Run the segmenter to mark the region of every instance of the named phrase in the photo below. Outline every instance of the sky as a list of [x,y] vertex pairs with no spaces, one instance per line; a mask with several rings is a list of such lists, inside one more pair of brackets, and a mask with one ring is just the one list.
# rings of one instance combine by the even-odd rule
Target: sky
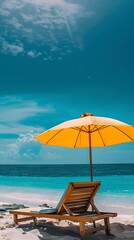
[[[134,14],[134,0],[128,0],[48,0],[1,0],[0,15],[0,113],[0,164],[47,164],[88,163],[88,149],[70,149],[58,147],[46,147],[34,139],[34,136],[64,121],[77,118],[84,112],[90,112],[97,116],[110,117],[134,125]],[[134,142],[103,148],[93,148],[93,163],[134,163]]]

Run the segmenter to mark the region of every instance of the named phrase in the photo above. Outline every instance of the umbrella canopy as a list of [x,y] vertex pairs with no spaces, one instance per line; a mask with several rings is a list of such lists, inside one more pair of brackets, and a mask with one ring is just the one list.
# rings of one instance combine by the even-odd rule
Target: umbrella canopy
[[127,142],[134,141],[134,127],[123,122],[114,119],[102,117],[98,117],[91,114],[83,113],[80,118],[67,121],[60,124],[36,136],[35,138],[41,142],[46,145],[56,146],[60,146],[72,148],[82,148],[87,147],[89,148],[90,162],[90,169],[91,181],[93,180],[92,167],[92,147],[103,147]]

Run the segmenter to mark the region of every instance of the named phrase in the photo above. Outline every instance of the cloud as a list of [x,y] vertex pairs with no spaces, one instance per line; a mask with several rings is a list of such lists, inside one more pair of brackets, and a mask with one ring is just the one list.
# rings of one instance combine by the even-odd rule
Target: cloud
[[8,23],[18,30],[18,29],[22,28],[22,25],[16,17],[13,17],[10,21],[9,23],[8,21]]
[[0,16],[3,16],[8,17],[10,14],[11,13],[7,10],[0,8]]
[[[24,134],[20,134],[20,135],[16,142],[18,154],[25,159],[32,160],[37,160],[38,157],[39,159],[40,148],[41,150],[41,144],[37,142],[34,138],[35,134],[34,131],[31,131],[31,132]],[[37,132],[36,133],[37,135]]]
[[[2,52],[5,54],[12,54],[13,56],[22,55],[27,55],[33,58],[41,57],[47,61],[52,61],[56,59],[62,60],[72,53],[74,47],[76,47],[80,50],[84,49],[82,37],[78,37],[79,33],[79,20],[83,18],[84,15],[90,17],[94,16],[79,2],[73,2],[62,0],[22,0],[18,1],[14,0],[4,0],[1,5],[0,16],[1,24],[3,26],[7,26],[5,31],[4,27],[1,29],[3,29],[1,41],[2,47]],[[55,55],[53,55],[52,48],[57,48],[57,51]],[[44,51],[46,50],[49,57],[44,56]],[[68,47],[69,51],[64,51]],[[9,40],[9,35],[10,37],[10,43]],[[26,51],[23,49],[27,49]],[[37,49],[33,50],[30,49]]]
[[58,160],[64,159],[63,158],[63,156],[59,155],[57,155],[54,153],[48,151],[46,155],[46,160],[52,160],[52,161],[57,159]]
[[0,110],[3,114],[0,115],[0,122],[12,122],[17,123],[15,122],[21,121],[31,116],[36,116],[41,113],[50,113],[54,112],[54,109],[50,106],[43,107],[39,106],[37,102],[32,100],[28,100],[18,97],[1,97],[1,103]]
[[6,53],[10,53],[15,56],[23,52],[24,48],[23,50],[23,45],[22,44],[20,45],[16,45],[15,43],[13,44],[8,43],[7,41],[3,41],[2,44],[2,52],[8,54]]
[[[38,126],[39,127],[32,126],[28,120],[28,119],[32,117],[36,118],[37,117],[41,115],[39,114],[44,114],[53,113],[55,110],[50,106],[43,107],[41,106],[35,101],[30,100],[17,97],[13,96],[14,97],[1,97],[0,99],[1,103],[0,108],[0,112],[2,112],[2,114],[0,116],[0,132],[1,134],[5,133],[9,134],[14,133],[20,134],[18,133],[25,133],[32,130],[40,132],[44,130],[42,128]],[[25,124],[21,122],[26,122]]]
[[24,124],[9,122],[11,123],[9,123],[5,124],[7,123],[0,124],[0,134],[19,134],[25,132],[31,131],[34,130],[40,132],[44,130],[44,128],[31,126]]
[[17,9],[21,8],[22,4],[22,1],[20,1],[20,2],[16,0],[12,0],[8,1],[9,0],[4,0],[2,4],[1,3],[2,8],[12,11],[10,10],[19,10]]
[[[39,120],[41,115],[44,118],[47,114],[54,113],[55,110],[51,106],[47,105],[42,107],[37,101],[31,100],[25,97],[15,96],[7,96],[3,97],[0,97],[0,103],[1,101],[0,110],[1,113],[0,118],[0,134],[6,134],[6,138],[2,138],[2,135],[0,135],[0,159],[1,163],[24,163],[31,162],[33,163],[38,161],[36,160],[44,160],[45,155],[47,159],[47,152],[42,151],[42,144],[33,138],[34,136],[45,130],[45,127],[40,127],[38,123],[38,118]],[[16,138],[11,138],[11,134],[16,134]],[[34,119],[34,123],[33,126],[30,119]],[[35,124],[36,120],[38,124]]]
[[29,132],[24,134],[24,133],[19,135],[18,139],[14,140],[8,140],[6,139],[4,143],[0,141],[0,146],[2,150],[0,153],[0,160],[4,162],[4,161],[8,161],[8,163],[13,162],[19,163],[21,160],[21,163],[25,163],[28,161],[32,161],[33,162],[38,160],[40,155],[41,144],[34,139],[34,137],[37,133],[38,132],[31,131]]
[[56,148],[54,152],[52,152],[50,151],[50,147],[49,149],[43,145],[38,141],[34,139],[35,135],[39,134],[37,133],[39,132],[33,130],[26,133],[21,133],[17,139],[6,139],[0,140],[0,162],[4,164],[4,163],[13,164],[17,164],[22,163],[20,164],[31,163],[35,163],[37,164],[42,163],[46,164],[45,163],[49,164],[50,163],[54,163],[55,160],[63,160],[63,156],[62,156],[59,154],[61,153],[56,151]]
[[42,53],[40,52],[36,52],[36,50],[32,50],[34,51],[28,51],[27,54],[29,57],[36,58],[42,55]]

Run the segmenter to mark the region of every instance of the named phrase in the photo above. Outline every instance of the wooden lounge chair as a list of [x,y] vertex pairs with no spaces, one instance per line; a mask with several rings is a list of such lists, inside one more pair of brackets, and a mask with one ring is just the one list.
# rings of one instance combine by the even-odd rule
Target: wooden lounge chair
[[[50,209],[33,209],[31,208],[15,210],[10,211],[11,215],[13,213],[14,221],[17,224],[23,221],[32,220],[36,221],[36,218],[50,218],[62,220],[67,220],[77,222],[79,223],[81,239],[85,239],[86,235],[86,234],[95,232],[101,230],[105,230],[106,234],[109,235],[110,233],[110,227],[109,218],[117,216],[117,213],[104,212],[100,212],[96,206],[95,205],[94,201],[94,197],[100,186],[100,182],[75,182],[73,183],[69,183],[69,184],[61,199],[56,208]],[[104,220],[104,224],[102,227],[101,225],[97,226],[95,222],[99,220]],[[88,223],[93,223],[93,227],[86,229],[85,225],[88,221]],[[25,217],[18,218],[19,215],[24,215]]]

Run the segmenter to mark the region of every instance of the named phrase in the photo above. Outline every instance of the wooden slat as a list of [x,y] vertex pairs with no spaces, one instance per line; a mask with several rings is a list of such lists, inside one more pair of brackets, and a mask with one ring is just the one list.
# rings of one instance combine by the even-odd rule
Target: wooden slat
[[94,191],[90,190],[92,191],[89,190],[87,191],[74,191],[76,192],[72,191],[71,195],[79,195],[82,194],[80,195],[88,193],[91,197]]
[[84,214],[86,210],[87,209],[81,208],[77,209],[73,209],[72,213],[73,211],[73,215],[77,213],[78,214]]
[[68,200],[67,203],[68,204],[73,203],[71,204],[76,203],[78,203],[82,201],[85,201],[87,204],[89,202],[89,198],[81,198],[83,199],[79,198],[81,199]]
[[73,200],[77,199],[75,200],[79,199],[82,199],[87,198],[88,200],[88,202],[90,198],[88,193],[86,193],[86,194],[74,196],[69,196],[68,201]]
[[101,182],[74,182],[72,183],[74,188],[79,187],[85,186],[83,187],[88,186],[92,186],[96,185],[100,186]]
[[92,196],[93,192],[94,191],[80,191],[76,192],[72,191],[73,192],[69,195],[74,196],[86,194],[88,193],[89,196]]
[[81,208],[86,209],[86,205],[81,205],[75,206],[76,205],[70,207],[71,211],[75,210],[76,209],[80,209]]
[[77,199],[77,196],[80,196],[84,198],[85,195],[87,197],[88,195],[89,200],[91,198],[91,194],[87,192],[84,193],[72,194],[71,193],[68,199],[70,199],[72,197],[76,197]]
[[[86,211],[86,209],[82,209],[78,208],[80,209],[73,209],[73,212],[72,210],[73,215],[69,215],[72,216],[81,215],[85,215]],[[67,214],[66,210],[65,212],[64,210],[62,214],[64,215]]]
[[74,187],[73,192],[80,192],[78,191],[83,192],[86,191],[84,192],[90,191],[94,191],[95,187],[96,186],[92,187],[88,187],[84,188],[86,187],[80,188],[75,188]]
[[74,202],[76,201],[68,203],[67,202],[67,206],[71,207],[74,206],[82,206],[80,205],[85,206],[87,205],[87,201],[82,201],[76,202],[78,201]]
[[73,206],[70,208],[72,212],[78,209],[78,210],[81,209],[85,210],[86,208],[86,207],[82,205],[80,206]]

